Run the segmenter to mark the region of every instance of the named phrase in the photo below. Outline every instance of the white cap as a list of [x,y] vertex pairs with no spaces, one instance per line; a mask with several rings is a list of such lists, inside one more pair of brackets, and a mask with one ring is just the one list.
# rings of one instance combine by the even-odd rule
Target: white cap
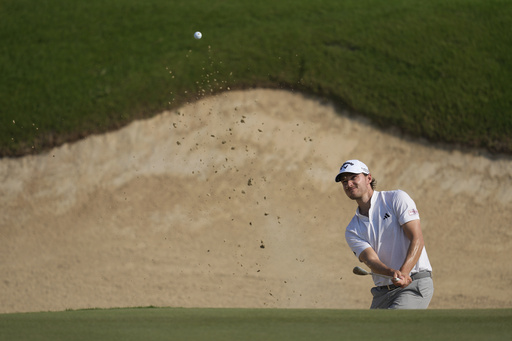
[[335,179],[336,182],[340,182],[341,180],[340,178],[341,174],[346,173],[360,174],[361,173],[368,175],[370,172],[367,166],[362,162],[358,160],[349,160],[345,162],[344,162],[340,169],[340,170],[338,174]]

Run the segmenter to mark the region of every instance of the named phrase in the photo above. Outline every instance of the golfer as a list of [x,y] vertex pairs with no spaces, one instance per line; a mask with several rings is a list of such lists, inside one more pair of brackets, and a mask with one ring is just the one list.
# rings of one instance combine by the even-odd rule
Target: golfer
[[432,268],[425,249],[418,211],[414,202],[406,192],[400,190],[388,191],[375,191],[376,181],[372,176],[367,166],[359,160],[347,160],[341,167],[334,181],[341,182],[346,195],[357,203],[358,207],[354,216],[346,228],[345,236],[348,244],[358,259],[369,267],[373,273],[390,276],[394,279],[373,275],[375,286],[371,290],[373,297],[371,309],[427,309],[434,292],[432,276]]

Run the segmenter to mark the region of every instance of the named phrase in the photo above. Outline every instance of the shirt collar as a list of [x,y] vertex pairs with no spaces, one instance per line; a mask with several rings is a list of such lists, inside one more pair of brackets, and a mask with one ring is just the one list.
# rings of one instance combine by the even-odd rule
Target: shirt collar
[[359,212],[359,207],[356,208],[356,217],[357,215],[360,219],[364,219],[368,220],[371,215],[372,212],[375,206],[375,201],[376,203],[377,197],[379,192],[375,190],[374,189],[370,202],[371,200],[371,204],[368,216],[370,216],[368,217],[367,217],[363,215]]

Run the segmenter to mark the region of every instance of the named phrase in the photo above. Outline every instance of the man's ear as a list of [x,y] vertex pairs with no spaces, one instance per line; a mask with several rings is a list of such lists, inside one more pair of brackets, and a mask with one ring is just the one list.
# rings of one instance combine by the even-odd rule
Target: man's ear
[[368,184],[370,184],[372,180],[372,176],[371,173],[367,175]]

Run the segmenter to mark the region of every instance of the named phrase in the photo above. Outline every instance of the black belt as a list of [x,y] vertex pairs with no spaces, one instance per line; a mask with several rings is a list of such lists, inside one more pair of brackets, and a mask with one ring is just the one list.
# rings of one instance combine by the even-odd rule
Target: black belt
[[[432,275],[431,271],[420,271],[422,272],[417,272],[413,274],[410,276],[413,281],[416,280],[429,277],[432,277]],[[380,286],[376,287],[380,290],[384,290],[385,289],[389,291],[391,291],[400,287],[394,284],[392,284],[388,285]]]

